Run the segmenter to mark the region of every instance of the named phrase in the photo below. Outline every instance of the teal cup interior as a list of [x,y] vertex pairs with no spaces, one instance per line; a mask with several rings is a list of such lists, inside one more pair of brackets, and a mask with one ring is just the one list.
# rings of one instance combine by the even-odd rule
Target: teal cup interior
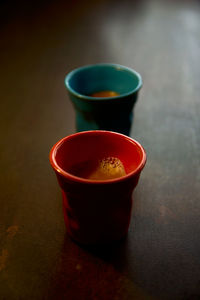
[[[84,66],[71,71],[65,78],[65,85],[68,91],[71,100],[74,106],[76,113],[76,131],[97,130],[105,130],[114,131],[129,135],[133,119],[133,108],[138,96],[138,92],[142,85],[142,79],[139,73],[127,67],[121,65],[105,63],[103,64],[99,64]],[[119,95],[112,97],[94,97],[90,94],[102,91],[113,91],[119,94]]]

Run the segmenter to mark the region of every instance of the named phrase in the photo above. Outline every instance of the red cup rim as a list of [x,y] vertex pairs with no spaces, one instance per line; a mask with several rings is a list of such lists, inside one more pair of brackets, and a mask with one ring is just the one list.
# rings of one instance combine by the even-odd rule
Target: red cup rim
[[[51,148],[49,156],[50,163],[54,170],[58,172],[61,175],[66,178],[79,183],[90,184],[104,184],[115,183],[123,181],[129,178],[135,174],[139,172],[144,168],[146,161],[146,153],[144,149],[139,142],[123,134],[115,132],[102,130],[92,130],[88,131],[84,131],[72,134],[65,137],[61,139]],[[87,179],[73,175],[70,173],[64,170],[58,165],[55,157],[56,155],[57,149],[67,140],[75,137],[79,135],[92,134],[96,134],[94,133],[100,134],[113,135],[117,135],[122,137],[137,145],[140,149],[142,153],[143,156],[141,161],[137,168],[133,171],[128,174],[118,178],[113,179],[101,180],[95,180]]]

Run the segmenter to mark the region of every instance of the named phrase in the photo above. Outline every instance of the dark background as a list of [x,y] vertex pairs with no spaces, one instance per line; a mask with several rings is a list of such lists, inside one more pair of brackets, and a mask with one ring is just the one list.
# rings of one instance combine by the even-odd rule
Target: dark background
[[[0,5],[0,61],[0,81],[1,85],[0,118],[0,300],[33,299],[106,300],[159,299],[180,299],[185,300],[200,299],[200,220],[200,98],[200,5],[199,1],[108,1],[41,1],[3,1]],[[67,236],[62,214],[61,195],[54,173],[49,164],[48,155],[53,144],[62,137],[75,132],[75,115],[64,85],[64,76],[75,67],[99,62],[114,62],[133,68],[141,74],[144,82],[135,109],[135,118],[131,135],[143,145],[147,152],[148,160],[134,195],[133,214],[129,233],[127,239],[117,246],[106,248],[86,249],[75,244]]]

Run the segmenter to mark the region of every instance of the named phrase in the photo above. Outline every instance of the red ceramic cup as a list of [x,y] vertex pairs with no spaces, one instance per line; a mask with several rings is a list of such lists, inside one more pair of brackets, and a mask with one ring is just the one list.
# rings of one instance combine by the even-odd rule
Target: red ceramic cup
[[[50,155],[50,162],[57,176],[58,181],[62,191],[64,218],[68,233],[74,240],[82,244],[101,244],[108,243],[119,240],[127,234],[130,222],[132,203],[132,193],[138,182],[140,174],[146,162],[146,155],[144,149],[139,143],[127,136],[114,132],[96,130],[98,131],[85,131],[70,135],[62,139],[55,144],[51,150]],[[74,165],[80,164],[87,161],[100,159],[104,157],[115,157],[121,160],[124,166],[126,172],[125,176],[114,179],[104,180],[96,180],[86,179],[73,175],[70,171]]]

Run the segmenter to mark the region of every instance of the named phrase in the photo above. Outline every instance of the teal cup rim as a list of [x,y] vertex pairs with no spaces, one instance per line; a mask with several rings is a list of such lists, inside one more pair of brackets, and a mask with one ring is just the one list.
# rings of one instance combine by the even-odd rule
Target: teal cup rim
[[[68,73],[65,78],[64,82],[67,89],[70,93],[79,98],[85,100],[95,100],[100,101],[105,100],[120,99],[125,97],[131,95],[140,90],[143,84],[141,75],[136,71],[135,70],[120,64],[110,63],[98,63],[96,64],[91,64],[76,68]],[[103,97],[103,98],[86,95],[79,93],[72,88],[69,83],[70,79],[77,73],[80,71],[90,69],[94,67],[112,67],[116,69],[117,70],[123,70],[133,74],[137,76],[138,80],[138,85],[133,89],[126,93],[123,93],[119,95],[110,97]]]

